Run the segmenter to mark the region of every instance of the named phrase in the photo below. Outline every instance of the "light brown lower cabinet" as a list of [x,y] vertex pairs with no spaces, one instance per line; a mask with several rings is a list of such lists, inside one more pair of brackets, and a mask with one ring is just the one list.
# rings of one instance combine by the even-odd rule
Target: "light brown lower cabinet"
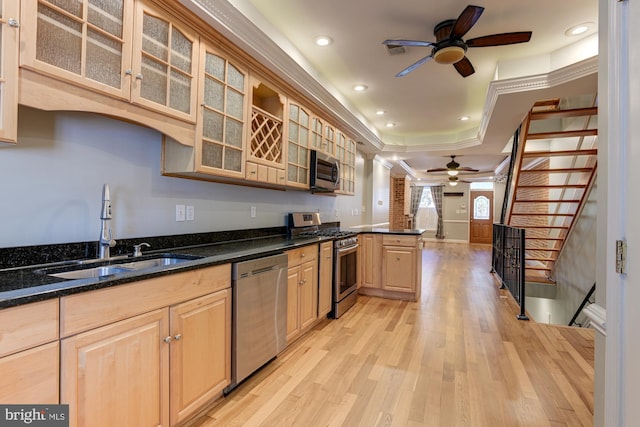
[[305,330],[313,324],[318,317],[318,246],[316,244],[292,250],[287,252],[289,258],[288,265],[288,288],[287,311],[287,343],[289,344]]
[[333,274],[333,241],[320,243],[319,261],[318,262],[319,267],[318,294],[318,317],[326,316],[332,309],[332,296]]
[[214,400],[231,381],[231,289],[225,289],[216,293],[177,305],[170,310],[170,328],[173,339],[170,345],[170,354],[171,424],[174,425],[188,418],[206,403]]
[[61,402],[70,404],[70,426],[163,426],[176,425],[188,418],[203,405],[217,397],[230,382],[231,308],[231,290],[225,289],[189,301],[136,316],[63,339],[61,350]]
[[361,265],[359,293],[379,297],[410,300],[414,301],[419,299],[421,294],[422,264],[421,236],[417,235],[370,234],[362,234],[358,237],[361,245],[360,260]]
[[59,404],[59,304],[57,299],[44,301],[32,303],[0,310],[0,404]]

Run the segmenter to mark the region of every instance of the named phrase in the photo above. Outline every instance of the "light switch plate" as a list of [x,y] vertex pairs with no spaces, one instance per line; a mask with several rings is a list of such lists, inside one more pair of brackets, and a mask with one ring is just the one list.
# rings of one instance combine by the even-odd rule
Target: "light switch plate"
[[179,222],[185,221],[186,215],[186,210],[185,205],[176,205],[176,212],[175,210],[176,217],[176,221]]
[[194,221],[195,217],[195,207],[191,205],[187,205],[186,208],[186,220],[189,221]]

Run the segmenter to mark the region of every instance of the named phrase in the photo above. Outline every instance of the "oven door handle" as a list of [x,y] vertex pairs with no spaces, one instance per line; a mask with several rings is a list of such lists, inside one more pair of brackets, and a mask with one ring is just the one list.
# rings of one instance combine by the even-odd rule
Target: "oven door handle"
[[337,255],[341,255],[355,251],[359,246],[359,244],[355,244],[347,247],[337,249]]

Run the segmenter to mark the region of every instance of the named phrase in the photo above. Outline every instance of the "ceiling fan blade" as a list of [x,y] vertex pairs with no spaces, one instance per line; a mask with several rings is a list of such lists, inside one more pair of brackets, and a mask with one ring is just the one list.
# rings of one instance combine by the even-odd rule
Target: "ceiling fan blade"
[[419,60],[413,64],[396,74],[396,77],[400,77],[404,76],[412,71],[432,58],[431,54]]
[[475,72],[474,67],[466,56],[465,57],[456,63],[452,64],[458,72],[462,77],[467,77]]
[[479,170],[477,169],[472,168],[468,167],[461,167],[457,168],[458,171],[475,172],[479,172]]
[[399,40],[385,40],[381,43],[385,45],[398,46],[411,46],[428,47],[435,46],[435,43],[425,41],[411,40],[401,39]]
[[468,5],[463,11],[457,19],[453,26],[451,31],[450,38],[455,39],[460,39],[470,30],[480,17],[484,10],[484,8],[479,6]]
[[444,172],[450,169],[446,168],[435,168],[433,169],[429,169],[426,171],[427,173],[436,172]]
[[466,41],[467,47],[483,47],[498,46],[521,43],[530,41],[532,32],[529,31],[525,32],[520,32],[504,33],[485,36],[472,39]]

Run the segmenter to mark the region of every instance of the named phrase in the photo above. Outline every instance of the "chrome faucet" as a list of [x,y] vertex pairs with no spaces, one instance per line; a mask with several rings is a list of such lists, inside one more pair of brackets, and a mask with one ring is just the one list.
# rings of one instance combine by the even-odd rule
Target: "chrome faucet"
[[110,248],[115,246],[116,242],[113,238],[110,223],[111,218],[112,220],[109,186],[108,184],[104,184],[102,194],[101,226],[101,232],[98,247],[98,258],[110,258]]

